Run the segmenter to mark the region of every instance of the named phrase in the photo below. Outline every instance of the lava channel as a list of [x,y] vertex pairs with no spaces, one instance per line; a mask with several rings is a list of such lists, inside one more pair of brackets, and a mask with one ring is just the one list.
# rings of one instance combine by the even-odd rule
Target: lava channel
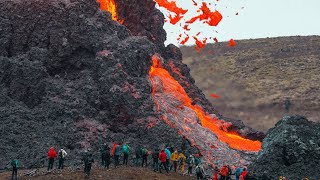
[[[157,54],[152,57],[153,64],[149,72],[149,76],[152,86],[152,96],[156,105],[158,110],[165,114],[163,118],[168,124],[180,130],[186,133],[194,130],[193,128],[197,121],[193,119],[199,119],[203,127],[208,129],[215,134],[220,141],[226,143],[231,148],[237,150],[246,151],[257,152],[261,150],[261,141],[255,141],[244,138],[237,134],[224,131],[219,125],[222,121],[211,115],[205,112],[200,106],[192,104],[192,100],[187,94],[184,89],[170,74],[166,69],[162,68],[160,58]],[[170,118],[176,119],[173,121],[169,121]],[[183,112],[188,113],[183,115]]]

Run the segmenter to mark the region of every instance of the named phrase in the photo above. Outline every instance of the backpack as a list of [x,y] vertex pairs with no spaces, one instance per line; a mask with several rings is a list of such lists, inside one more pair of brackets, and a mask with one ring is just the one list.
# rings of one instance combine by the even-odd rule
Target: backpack
[[17,168],[17,161],[15,160],[14,159],[11,163],[11,164],[13,168]]
[[201,168],[202,167],[198,166],[195,168],[196,174],[202,174],[203,173]]
[[142,148],[142,154],[143,156],[147,156],[148,154],[148,150],[144,148],[143,150]]
[[127,145],[123,146],[123,153],[127,155],[128,153],[129,155],[129,149]]
[[152,155],[153,160],[154,159],[158,159],[159,156],[159,152],[158,151],[154,151]]
[[63,157],[61,149],[58,153],[58,157],[61,158]]

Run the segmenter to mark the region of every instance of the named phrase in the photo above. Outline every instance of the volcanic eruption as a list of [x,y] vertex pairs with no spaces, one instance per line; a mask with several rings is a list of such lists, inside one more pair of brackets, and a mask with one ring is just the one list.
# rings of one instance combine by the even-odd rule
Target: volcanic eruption
[[261,148],[260,141],[264,135],[245,126],[242,122],[225,118],[217,112],[195,85],[187,66],[183,64],[180,50],[173,45],[165,46],[166,33],[163,29],[164,17],[160,11],[155,8],[155,2],[151,0],[133,0],[129,3],[125,0],[97,1],[93,0],[51,1],[42,0],[20,1],[10,0],[0,3],[0,66],[1,94],[0,103],[1,107],[0,116],[3,123],[1,134],[4,138],[1,142],[2,151],[0,168],[4,168],[9,159],[19,156],[24,167],[42,166],[46,159],[43,155],[50,146],[64,146],[70,153],[70,159],[74,160],[71,164],[77,164],[82,150],[90,148],[97,152],[103,142],[117,141],[130,143],[134,147],[142,144],[152,146],[167,145],[180,147],[188,153],[201,153],[207,162],[219,165],[223,163],[244,164],[250,163],[252,159]]

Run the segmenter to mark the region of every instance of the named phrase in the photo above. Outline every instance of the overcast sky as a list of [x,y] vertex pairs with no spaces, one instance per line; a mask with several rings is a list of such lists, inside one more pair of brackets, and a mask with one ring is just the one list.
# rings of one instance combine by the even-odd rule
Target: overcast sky
[[[194,35],[199,32],[201,32],[200,37],[216,37],[220,41],[227,41],[232,38],[236,40],[241,39],[261,38],[270,37],[301,35],[320,35],[320,0],[237,0],[219,0],[218,2],[215,0],[203,0],[206,2],[213,2],[211,8],[212,9],[216,8],[223,15],[223,19],[217,27],[209,27],[199,23],[191,26],[192,30],[191,34]],[[165,27],[167,34],[167,40],[166,44],[171,43],[178,45],[177,38],[181,31],[183,34],[183,29],[166,22]],[[197,8],[194,7],[191,0],[176,0],[178,5],[179,6],[190,10],[186,15],[186,20],[195,15]],[[187,44],[194,44],[193,38]],[[161,8],[159,9],[166,14],[169,14]],[[200,0],[196,0],[196,2],[203,2]],[[238,11],[239,15],[235,15]]]

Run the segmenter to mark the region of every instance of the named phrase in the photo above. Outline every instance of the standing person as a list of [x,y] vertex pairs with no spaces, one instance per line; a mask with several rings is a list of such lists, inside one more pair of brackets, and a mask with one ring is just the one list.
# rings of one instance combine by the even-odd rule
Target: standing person
[[200,157],[199,154],[196,154],[195,160],[195,164],[196,166],[201,163]]
[[179,155],[178,160],[179,158],[179,170],[181,167],[181,171],[184,176],[185,170],[185,164],[186,158],[184,154],[182,153],[184,152],[180,152]]
[[115,167],[116,169],[119,165],[119,160],[121,152],[120,149],[120,144],[118,145],[116,145],[114,149],[114,155]]
[[170,161],[171,153],[169,149],[169,147],[166,147],[164,150],[166,154],[166,159],[167,157],[166,162],[168,170],[170,170]]
[[139,167],[141,163],[142,153],[142,148],[139,146],[138,145],[135,151],[136,155],[135,160],[135,164],[138,168]]
[[102,148],[101,153],[101,161],[102,159],[101,163],[103,167],[109,169],[110,161],[111,157],[110,152],[110,148],[106,145]]
[[228,173],[228,169],[227,165],[224,165],[220,170],[220,179],[223,180],[227,180]]
[[173,163],[175,173],[176,172],[178,164],[178,161],[179,155],[177,150],[175,150],[171,155],[171,160]]
[[158,171],[159,169],[159,149],[157,148],[156,147],[152,153],[153,162],[153,166],[154,172]]
[[130,148],[127,144],[128,143],[124,143],[123,148],[122,146],[123,156],[124,154],[123,161],[123,165],[127,165],[128,163],[129,154]]
[[239,178],[242,173],[242,168],[238,167],[237,166],[235,173],[236,180],[239,180]]
[[228,164],[227,169],[228,167],[228,173],[226,178],[227,180],[231,180],[232,170],[230,166]]
[[90,176],[90,172],[92,167],[92,165],[94,162],[94,160],[91,152],[86,151],[83,159],[85,167],[84,168],[85,176],[88,177]]
[[142,168],[143,166],[145,161],[146,166],[147,168],[147,163],[148,153],[148,149],[145,147],[143,147],[142,150]]
[[11,164],[12,168],[12,180],[14,179],[17,180],[17,173],[19,166],[19,161],[17,159],[13,159],[15,160],[12,160]]
[[48,152],[48,156],[49,162],[48,167],[48,171],[52,169],[53,169],[54,160],[57,156],[57,154],[55,150],[54,151],[54,147],[51,147]]
[[161,150],[161,152],[159,156],[159,159],[161,162],[159,170],[160,174],[161,173],[162,165],[164,167],[167,173],[169,172],[168,169],[166,161],[167,161],[167,156],[164,150]]
[[59,166],[58,169],[63,169],[64,167],[64,162],[67,155],[67,152],[62,148],[61,148],[58,153],[59,162]]
[[202,180],[205,174],[203,166],[202,166],[200,162],[196,167],[195,169],[197,178],[197,180]]
[[195,162],[194,156],[192,155],[190,155],[187,161],[188,167],[188,175],[192,175],[192,168]]
[[214,171],[214,175],[212,180],[218,180],[219,170],[217,166],[215,166]]
[[247,176],[247,172],[246,168],[243,168],[243,170],[241,174],[242,175],[245,180]]

